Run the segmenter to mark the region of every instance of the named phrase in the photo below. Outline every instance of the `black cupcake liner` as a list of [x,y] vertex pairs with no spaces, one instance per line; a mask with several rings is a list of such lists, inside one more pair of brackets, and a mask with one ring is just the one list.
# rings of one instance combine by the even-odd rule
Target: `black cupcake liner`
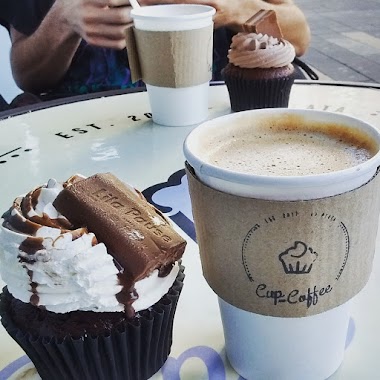
[[294,76],[279,78],[264,79],[250,80],[231,75],[225,75],[225,82],[227,86],[230,98],[231,108],[235,112],[248,110],[252,109],[288,107],[291,88],[294,82]]
[[15,325],[10,316],[9,308],[11,297],[6,287],[0,297],[0,310],[1,322],[9,334],[21,347],[29,357],[43,380],[147,380],[160,369],[168,358],[171,349],[172,341],[173,322],[178,300],[182,289],[184,277],[184,268],[182,265],[174,283],[167,294],[158,302],[149,309],[139,312],[135,318],[118,326],[107,333],[97,336],[86,335],[79,338],[67,336],[62,340],[55,337],[46,337],[34,336]]

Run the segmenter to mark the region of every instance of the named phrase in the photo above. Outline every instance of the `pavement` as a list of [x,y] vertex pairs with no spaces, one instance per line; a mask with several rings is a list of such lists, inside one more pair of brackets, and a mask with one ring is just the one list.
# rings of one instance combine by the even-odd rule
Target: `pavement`
[[310,26],[312,38],[309,49],[301,59],[314,68],[321,74],[319,79],[330,79],[338,81],[347,81],[371,83],[380,83],[380,0],[298,0],[294,1],[305,14]]

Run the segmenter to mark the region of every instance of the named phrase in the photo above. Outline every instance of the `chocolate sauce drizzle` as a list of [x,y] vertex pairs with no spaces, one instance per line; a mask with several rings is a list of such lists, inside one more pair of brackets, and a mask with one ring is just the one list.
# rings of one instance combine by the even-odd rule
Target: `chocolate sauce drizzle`
[[33,271],[29,270],[27,270],[27,273],[30,278],[30,282],[32,295],[31,295],[30,299],[30,303],[35,306],[38,306],[39,302],[39,296],[37,292],[37,288],[38,284],[37,283],[33,281]]
[[31,237],[27,237],[21,244],[20,243],[19,250],[28,254],[29,255],[34,255],[38,252],[36,251],[42,250],[44,249],[43,242],[43,238],[41,237],[35,237],[29,236]]
[[[65,218],[52,219],[47,214],[28,216],[37,206],[42,187],[35,188],[24,197],[16,198],[12,206],[3,216],[3,227],[23,234],[28,235],[19,246],[20,253],[18,257],[20,262],[31,265],[35,263],[38,255],[43,255],[45,250],[43,243],[45,239],[36,236],[38,230],[44,226],[61,229],[61,233],[71,233],[73,241],[88,233],[87,225],[97,237],[93,237],[92,246],[98,244],[98,240],[105,243],[109,253],[114,259],[115,264],[119,271],[118,280],[123,289],[115,296],[119,303],[123,305],[126,316],[130,319],[136,315],[132,304],[139,297],[134,284],[155,269],[159,269],[159,277],[166,277],[172,269],[175,260],[182,256],[186,242],[172,232],[168,221],[162,213],[148,204],[142,194],[138,192],[139,202],[133,200],[131,206],[128,199],[123,198],[128,191],[116,182],[117,197],[110,193],[116,188],[108,188],[108,182],[112,183],[117,180],[107,174],[100,177],[107,180],[106,193],[102,190],[102,198],[97,200],[109,204],[114,204],[125,207],[130,205],[131,209],[123,214],[124,222],[121,232],[108,227],[108,221],[102,219],[104,211],[99,215],[90,215],[94,205],[94,199],[88,204],[88,208],[82,212],[83,203],[76,206],[71,202],[67,205],[66,200],[57,207],[56,202],[58,198],[63,199],[62,194],[70,190],[73,185],[87,181],[79,176],[73,176],[62,185],[64,189],[58,196],[53,204],[56,208]],[[31,292],[30,303],[35,306],[39,306],[38,284],[33,281],[33,271],[24,266],[30,279]],[[159,228],[146,217],[143,210],[155,211],[156,215],[163,221]],[[143,223],[148,232],[142,233],[145,239],[128,239],[128,234],[136,233]],[[65,213],[74,210],[83,220],[75,222],[76,219]],[[137,273],[133,273],[133,266],[135,260],[140,260],[140,267]],[[111,214],[118,218],[117,210],[111,209]],[[98,224],[93,232],[94,219]],[[95,176],[88,179],[94,181]],[[136,198],[134,193],[131,199]],[[120,258],[122,263],[115,259]],[[116,223],[116,228],[121,223]],[[120,232],[123,238],[120,240]],[[112,246],[119,249],[112,249]],[[64,210],[61,209],[64,204]],[[171,243],[174,238],[174,244]],[[16,214],[13,210],[17,210]]]

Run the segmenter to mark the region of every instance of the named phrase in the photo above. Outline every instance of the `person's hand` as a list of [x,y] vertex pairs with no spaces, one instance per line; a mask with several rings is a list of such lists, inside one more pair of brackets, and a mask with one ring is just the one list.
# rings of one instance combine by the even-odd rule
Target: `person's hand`
[[61,16],[63,20],[72,30],[83,38],[87,43],[98,46],[116,49],[122,49],[126,47],[125,36],[125,29],[133,23],[130,14],[131,8],[129,0],[57,0],[55,6],[59,6]]
[[195,4],[208,5],[216,9],[216,13],[213,20],[215,28],[218,28],[224,26],[234,26],[236,23],[235,16],[237,12],[237,7],[239,7],[236,1],[228,0],[139,0],[141,5],[171,4]]

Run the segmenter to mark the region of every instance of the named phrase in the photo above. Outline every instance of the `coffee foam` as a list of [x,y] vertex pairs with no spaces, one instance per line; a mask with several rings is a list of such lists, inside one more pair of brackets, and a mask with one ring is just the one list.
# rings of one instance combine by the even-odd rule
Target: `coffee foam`
[[279,118],[272,118],[254,125],[250,122],[231,125],[226,128],[222,127],[202,148],[206,155],[205,160],[212,164],[232,171],[251,174],[274,176],[297,176],[327,173],[346,169],[361,164],[375,155],[378,150],[378,146],[368,134],[340,124],[321,122],[312,122],[304,120],[298,116],[287,116]]

